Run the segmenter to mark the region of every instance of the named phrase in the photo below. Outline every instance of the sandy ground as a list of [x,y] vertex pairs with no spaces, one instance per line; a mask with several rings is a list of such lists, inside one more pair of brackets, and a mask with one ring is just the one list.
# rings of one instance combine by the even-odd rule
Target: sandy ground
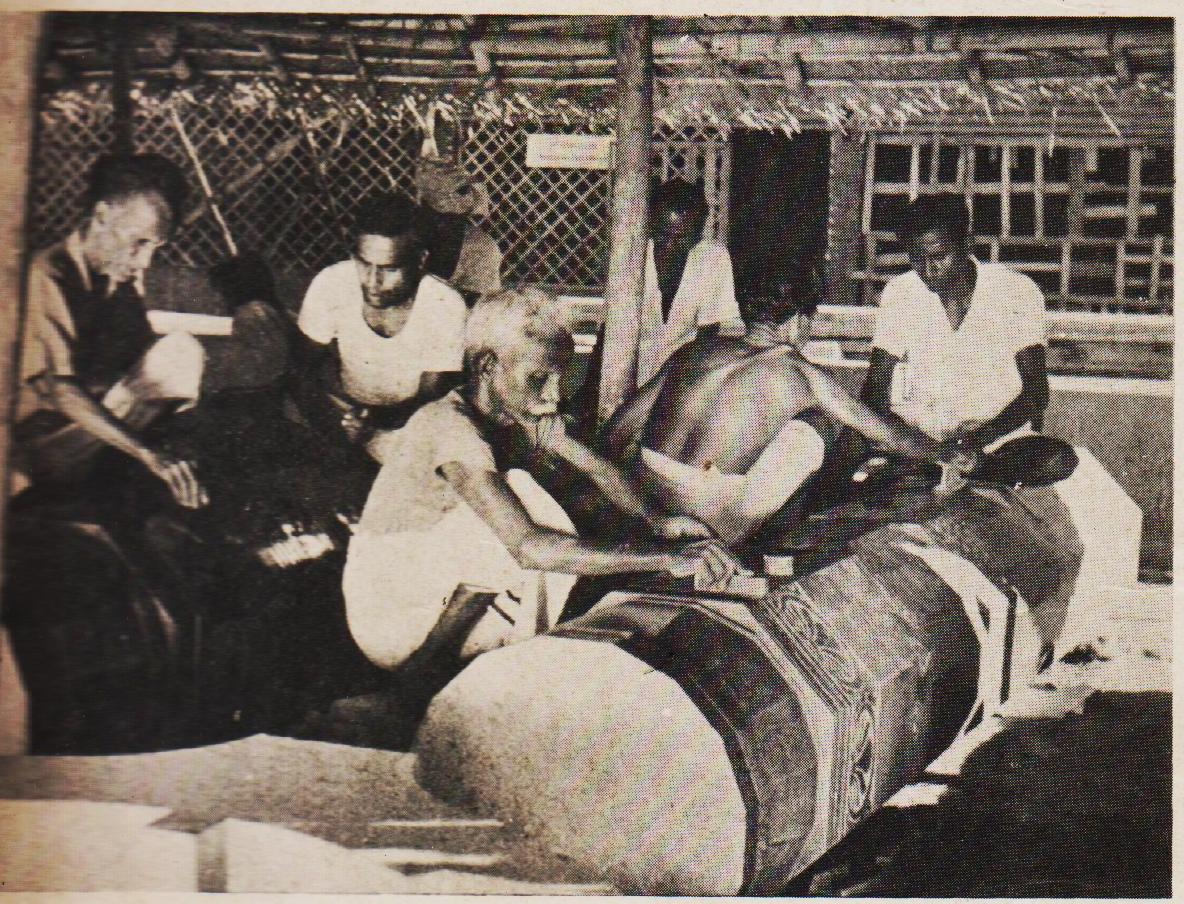
[[107,890],[296,892],[598,893],[608,890],[557,856],[544,856],[510,828],[438,803],[417,787],[412,775],[414,755],[258,735],[239,741],[198,749],[113,757],[13,757],[0,760],[0,857],[5,891],[100,891]]
[[[0,886],[5,892],[188,891],[364,893],[605,893],[613,890],[556,852],[541,851],[511,827],[444,804],[428,796],[413,779],[414,754],[259,735],[211,747],[125,757],[0,757]],[[924,894],[1164,894],[1170,820],[1171,588],[1142,588],[1113,595],[1108,604],[1069,624],[1064,650],[1079,651],[1015,697],[1007,713],[934,764],[928,776],[863,825],[791,890],[799,893]]]

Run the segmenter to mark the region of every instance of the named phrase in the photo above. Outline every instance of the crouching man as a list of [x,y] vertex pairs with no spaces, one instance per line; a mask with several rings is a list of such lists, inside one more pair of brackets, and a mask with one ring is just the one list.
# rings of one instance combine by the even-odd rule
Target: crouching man
[[[416,412],[397,436],[374,483],[348,554],[343,584],[349,627],[360,648],[373,663],[389,669],[398,667],[418,693],[430,693],[454,674],[462,658],[549,627],[562,606],[573,576],[660,572],[716,585],[726,582],[740,566],[698,521],[657,514],[618,468],[569,437],[558,415],[559,383],[572,355],[572,339],[553,298],[536,289],[505,290],[482,298],[471,311],[465,334],[465,384]],[[639,543],[597,541],[577,537],[562,504],[545,491],[525,469],[505,467],[505,450],[524,433],[543,456],[558,456],[586,477],[620,510],[649,524],[661,539]]]
[[[830,376],[804,359],[799,349],[807,337],[816,304],[809,277],[790,261],[777,261],[746,306],[749,328],[744,338],[702,337],[678,350],[651,380],[613,415],[601,435],[601,448],[670,510],[692,516],[709,526],[729,547],[748,540],[776,513],[787,526],[793,520],[790,505],[821,467],[839,426],[847,426],[891,452],[937,461],[943,450],[939,443],[896,420],[890,421],[847,394]],[[968,467],[966,459],[951,455],[959,466]]]
[[198,397],[205,357],[200,345],[191,335],[179,333],[157,338],[149,326],[143,299],[143,276],[155,251],[167,241],[180,212],[185,190],[183,177],[174,164],[155,155],[102,158],[89,174],[86,221],[65,240],[35,254],[28,274],[27,307],[21,346],[21,381],[14,433],[16,451],[15,492],[33,484],[72,484],[88,476],[99,453],[108,447],[133,458],[167,486],[178,503],[193,509],[206,501],[190,462],[178,460],[145,440],[144,431],[155,419]]

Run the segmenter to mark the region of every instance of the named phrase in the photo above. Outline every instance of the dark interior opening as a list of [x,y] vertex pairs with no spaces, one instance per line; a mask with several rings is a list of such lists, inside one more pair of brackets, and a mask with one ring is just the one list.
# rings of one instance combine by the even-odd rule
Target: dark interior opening
[[737,130],[732,133],[732,174],[730,187],[729,240],[739,300],[749,297],[756,278],[777,258],[791,257],[802,264],[804,274],[814,267],[821,274],[827,241],[829,134],[823,130],[807,130],[791,138],[780,131]]

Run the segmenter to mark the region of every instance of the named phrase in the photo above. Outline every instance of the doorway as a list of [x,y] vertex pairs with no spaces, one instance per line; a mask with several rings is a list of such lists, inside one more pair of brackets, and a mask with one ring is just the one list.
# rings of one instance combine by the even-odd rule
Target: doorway
[[828,209],[829,133],[823,130],[807,130],[791,138],[780,131],[737,130],[732,133],[732,170],[730,192],[730,242],[738,301],[750,297],[757,278],[773,260],[787,257],[800,263],[805,274],[812,268],[823,273],[827,238]]

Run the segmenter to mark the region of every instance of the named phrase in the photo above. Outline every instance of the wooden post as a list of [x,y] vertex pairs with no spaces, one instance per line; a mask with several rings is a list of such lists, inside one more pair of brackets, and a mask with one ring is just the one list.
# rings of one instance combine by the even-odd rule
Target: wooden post
[[863,246],[862,225],[865,155],[872,152],[858,137],[835,132],[830,134],[829,201],[826,276],[827,303],[832,304],[860,304],[862,291],[853,281],[853,274],[858,269],[860,251]]
[[1126,237],[1130,240],[1137,240],[1139,231],[1142,211],[1142,172],[1143,152],[1142,145],[1128,148],[1128,155],[1129,163]]
[[626,17],[618,25],[618,103],[617,142],[611,217],[611,249],[605,299],[605,334],[598,414],[603,422],[635,388],[649,226],[649,197],[653,124],[653,56],[650,17]]
[[1080,238],[1083,234],[1083,217],[1085,202],[1085,188],[1087,164],[1086,155],[1087,149],[1073,149],[1070,156],[1068,182],[1067,235],[1071,238]]
[[[5,212],[0,218],[0,245],[4,250],[0,263],[0,352],[0,485],[0,543],[5,534],[5,515],[10,483],[8,473],[10,442],[9,425],[14,414],[19,356],[18,342],[23,318],[23,279],[26,236],[25,219],[27,204],[29,166],[35,118],[34,91],[41,16],[29,13],[7,13],[0,39],[0,204]],[[4,631],[0,626],[0,755],[24,754],[27,741],[26,700]]]
[[112,14],[109,18],[107,35],[112,61],[112,100],[113,134],[112,151],[117,154],[134,154],[134,132],[131,93],[131,49],[126,22],[121,22],[119,14]]

